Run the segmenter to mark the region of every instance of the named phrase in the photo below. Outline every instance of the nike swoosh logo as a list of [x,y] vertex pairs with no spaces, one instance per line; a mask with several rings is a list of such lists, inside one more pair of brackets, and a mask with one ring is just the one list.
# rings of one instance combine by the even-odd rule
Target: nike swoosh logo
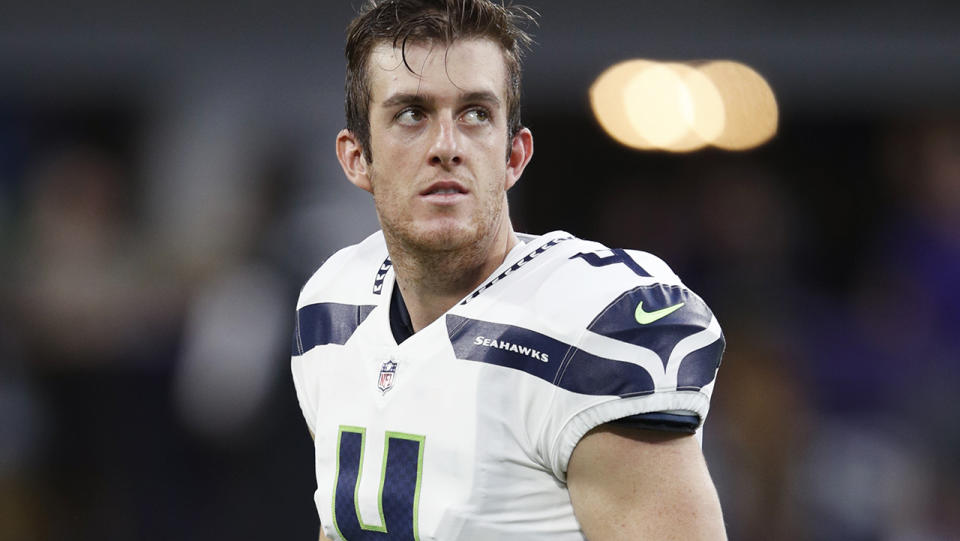
[[662,309],[649,312],[644,311],[642,307],[643,304],[642,300],[638,305],[635,311],[635,318],[638,323],[642,325],[647,325],[665,317],[682,307],[685,303],[682,302]]

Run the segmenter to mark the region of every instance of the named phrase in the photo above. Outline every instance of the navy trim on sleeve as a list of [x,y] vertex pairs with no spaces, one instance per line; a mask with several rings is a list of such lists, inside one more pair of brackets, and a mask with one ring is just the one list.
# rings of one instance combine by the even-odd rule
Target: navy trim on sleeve
[[714,380],[725,348],[725,338],[721,335],[717,340],[706,346],[691,352],[682,359],[678,372],[677,390],[699,390]]
[[314,347],[330,344],[345,344],[359,326],[374,309],[376,305],[352,305],[336,303],[318,303],[302,307],[297,312],[294,337],[294,355],[301,355]]
[[685,433],[694,433],[699,425],[700,421],[699,417],[695,415],[682,415],[658,412],[652,412],[629,416],[611,421],[612,424],[634,428],[650,430]]

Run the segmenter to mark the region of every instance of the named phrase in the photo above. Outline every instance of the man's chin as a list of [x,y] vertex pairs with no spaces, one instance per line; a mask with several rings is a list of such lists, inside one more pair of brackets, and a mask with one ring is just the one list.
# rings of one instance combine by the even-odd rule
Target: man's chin
[[435,223],[418,227],[413,231],[409,231],[400,235],[404,243],[414,250],[430,252],[451,252],[475,247],[482,235],[478,229],[459,222],[447,223]]
[[418,235],[417,244],[420,244],[421,249],[438,252],[455,251],[474,246],[478,239],[478,231],[463,227],[445,227],[441,228],[430,229],[423,231]]

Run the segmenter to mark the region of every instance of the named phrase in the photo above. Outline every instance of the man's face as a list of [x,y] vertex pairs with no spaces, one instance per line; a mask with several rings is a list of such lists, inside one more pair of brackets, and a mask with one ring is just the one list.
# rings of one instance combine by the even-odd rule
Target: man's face
[[498,45],[487,39],[455,41],[449,48],[426,43],[406,45],[406,61],[416,73],[411,73],[403,63],[400,50],[383,43],[371,53],[368,76],[371,90],[370,113],[370,140],[372,163],[361,162],[362,173],[353,182],[373,193],[380,222],[387,236],[411,248],[443,251],[491,242],[510,232],[505,192],[516,180],[529,158],[529,152],[518,162],[508,136],[505,92],[507,71],[503,54]]

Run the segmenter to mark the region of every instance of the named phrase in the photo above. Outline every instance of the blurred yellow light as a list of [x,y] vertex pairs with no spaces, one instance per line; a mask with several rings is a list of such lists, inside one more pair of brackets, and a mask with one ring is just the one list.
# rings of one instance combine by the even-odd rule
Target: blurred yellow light
[[674,63],[670,66],[681,75],[685,84],[686,90],[691,95],[692,111],[693,115],[689,122],[692,130],[701,140],[710,144],[722,135],[726,124],[725,106],[721,94],[709,77],[694,67],[680,63]]
[[663,63],[640,59],[617,63],[601,74],[590,89],[591,105],[599,123],[617,141],[633,148],[646,150],[655,149],[679,152],[688,152],[710,144],[729,150],[741,150],[761,144],[775,134],[777,123],[777,105],[770,86],[752,69],[736,62],[716,61],[700,65],[689,63]]
[[713,145],[727,150],[742,150],[758,146],[768,140],[776,133],[778,122],[778,107],[772,90],[763,77],[746,65],[731,61],[715,61],[700,65],[699,70],[712,80],[722,97],[726,113],[726,125],[721,135],[713,141]]
[[626,113],[633,128],[656,148],[677,151],[688,151],[704,146],[704,142],[692,129],[693,120],[695,115],[693,99],[682,77],[671,65],[652,63],[633,76],[627,84],[624,95]]
[[655,147],[635,129],[626,112],[626,88],[633,77],[655,62],[637,59],[619,63],[609,68],[601,74],[590,88],[590,99],[592,108],[597,119],[603,129],[612,137],[619,142],[627,146],[638,149],[651,149]]

